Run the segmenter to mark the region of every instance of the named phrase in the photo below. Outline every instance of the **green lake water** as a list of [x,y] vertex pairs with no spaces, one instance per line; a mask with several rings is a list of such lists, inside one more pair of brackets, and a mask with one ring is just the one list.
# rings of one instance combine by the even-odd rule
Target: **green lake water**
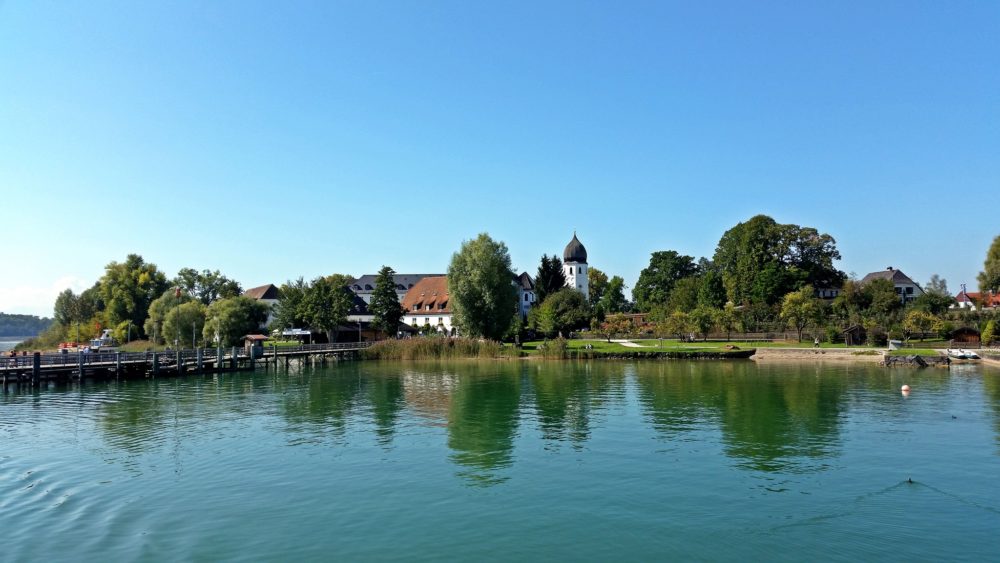
[[[848,364],[756,364],[752,362],[507,362],[477,363],[355,363],[211,376],[7,390],[0,398],[0,561],[318,560],[595,561],[706,560],[979,561],[1000,559],[1000,371],[972,365],[919,371]],[[908,398],[898,392],[904,382],[914,388]]]

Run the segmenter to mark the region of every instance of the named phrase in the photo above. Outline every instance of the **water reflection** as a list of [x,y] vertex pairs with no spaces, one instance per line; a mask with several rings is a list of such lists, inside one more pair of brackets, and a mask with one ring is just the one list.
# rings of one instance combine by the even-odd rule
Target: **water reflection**
[[603,411],[608,404],[624,394],[625,383],[624,366],[620,364],[584,364],[571,371],[556,363],[546,362],[539,365],[526,366],[524,370],[528,375],[530,386],[527,392],[527,402],[533,403],[542,437],[554,443],[569,442],[575,449],[580,449],[590,437],[593,418]]
[[747,362],[642,365],[638,377],[640,399],[654,427],[668,440],[701,439],[689,433],[717,427],[721,430],[725,452],[742,466],[761,471],[810,471],[823,467],[815,461],[836,455],[839,442],[838,424],[842,413],[847,384],[844,378],[821,376],[805,371],[775,373]]

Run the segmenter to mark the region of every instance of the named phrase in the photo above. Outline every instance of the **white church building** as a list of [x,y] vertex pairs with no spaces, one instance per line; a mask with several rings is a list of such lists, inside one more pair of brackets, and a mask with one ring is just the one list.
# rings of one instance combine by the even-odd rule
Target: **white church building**
[[574,232],[573,239],[566,245],[563,255],[563,266],[566,279],[566,286],[574,288],[581,292],[586,300],[589,294],[588,275],[587,251]]

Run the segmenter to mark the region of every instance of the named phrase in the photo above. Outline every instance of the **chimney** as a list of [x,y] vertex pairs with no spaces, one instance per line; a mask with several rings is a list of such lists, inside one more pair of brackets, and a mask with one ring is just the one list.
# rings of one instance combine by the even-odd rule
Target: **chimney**
[[893,271],[894,269],[892,266],[888,266],[887,269],[887,271]]

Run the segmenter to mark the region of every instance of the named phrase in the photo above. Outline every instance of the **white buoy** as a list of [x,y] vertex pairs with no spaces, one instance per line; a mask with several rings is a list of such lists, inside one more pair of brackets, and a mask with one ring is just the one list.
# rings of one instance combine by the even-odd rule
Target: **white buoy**
[[904,392],[909,392],[910,390],[910,386],[905,384],[901,387],[901,391]]

